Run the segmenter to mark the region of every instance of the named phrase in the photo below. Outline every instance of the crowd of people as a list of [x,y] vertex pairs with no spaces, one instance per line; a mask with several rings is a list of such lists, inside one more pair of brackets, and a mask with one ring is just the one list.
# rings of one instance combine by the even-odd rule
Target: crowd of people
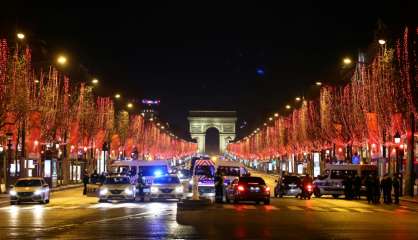
[[[381,179],[375,174],[370,174],[365,178],[364,182],[366,189],[366,194],[368,203],[378,204],[383,193],[383,202],[387,204],[396,203],[394,204],[399,204],[400,188],[400,181],[399,174],[395,174],[392,178],[387,174]],[[360,199],[361,192],[362,180],[359,175],[353,176],[349,175],[343,180],[345,198],[350,200],[353,199]],[[392,194],[393,192],[394,202],[392,199]]]

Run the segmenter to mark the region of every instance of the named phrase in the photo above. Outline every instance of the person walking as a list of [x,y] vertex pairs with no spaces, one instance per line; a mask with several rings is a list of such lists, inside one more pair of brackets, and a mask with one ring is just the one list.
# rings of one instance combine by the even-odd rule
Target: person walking
[[395,204],[399,204],[400,187],[400,183],[399,179],[398,174],[394,174],[392,183],[394,191],[394,202]]
[[217,172],[217,173],[214,180],[215,180],[215,191],[216,189],[215,196],[215,201],[219,203],[222,203],[223,199],[223,193],[224,183],[222,174],[219,172]]
[[89,182],[89,176],[87,170],[88,169],[85,169],[83,175],[83,183],[84,187],[83,191],[83,195],[86,195],[87,193],[87,185]]
[[356,175],[353,182],[354,188],[354,194],[356,199],[360,200],[360,196],[361,184],[361,179],[359,175],[357,173]]

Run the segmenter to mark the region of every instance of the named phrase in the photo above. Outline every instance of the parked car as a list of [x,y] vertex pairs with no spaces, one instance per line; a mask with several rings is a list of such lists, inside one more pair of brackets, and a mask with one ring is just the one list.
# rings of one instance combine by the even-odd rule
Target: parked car
[[39,177],[31,177],[27,178],[21,178],[17,180],[15,184],[10,186],[11,188],[9,192],[10,198],[10,205],[18,204],[22,202],[38,202],[44,204],[49,203],[50,197],[50,190],[49,186],[43,178]]
[[262,201],[265,205],[270,204],[270,188],[266,184],[264,180],[260,177],[240,177],[232,181],[230,185],[227,186],[226,191],[226,202],[234,201],[232,202],[237,203],[240,201],[255,201],[257,204]]
[[136,189],[134,184],[131,184],[129,177],[125,176],[110,176],[105,179],[103,184],[99,190],[99,202],[105,202],[109,200],[113,200],[134,201],[135,199]]

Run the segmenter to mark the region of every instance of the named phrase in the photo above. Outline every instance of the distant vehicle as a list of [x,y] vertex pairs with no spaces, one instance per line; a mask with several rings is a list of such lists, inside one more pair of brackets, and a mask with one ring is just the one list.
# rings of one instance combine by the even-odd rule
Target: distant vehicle
[[111,176],[106,178],[103,184],[99,190],[99,202],[105,202],[109,200],[134,201],[136,192],[135,185],[131,184],[129,177],[125,176]]
[[237,203],[240,201],[254,201],[258,204],[262,201],[266,205],[270,204],[270,189],[262,178],[258,177],[241,177],[232,181],[230,185],[227,186],[226,191],[226,198],[227,202],[234,201],[232,202]]
[[182,169],[177,171],[177,175],[179,178],[181,182],[186,182],[188,183],[190,181],[191,177],[191,171],[187,169]]
[[177,175],[166,175],[168,176],[163,176],[154,178],[151,187],[150,200],[161,199],[176,199],[180,200],[183,196],[184,192],[184,187],[180,181],[180,180]]
[[344,194],[344,188],[343,181],[348,175],[355,176],[356,174],[359,175],[362,181],[361,194],[364,195],[365,193],[365,180],[368,175],[372,174],[377,175],[377,165],[370,165],[366,164],[360,165],[355,164],[337,165],[328,164],[325,168],[325,175],[320,176],[313,182],[314,188],[314,193],[315,197],[320,197],[323,195],[332,195],[335,199]]
[[216,172],[222,174],[223,178],[224,185],[227,185],[235,179],[240,177],[241,176],[247,176],[248,172],[244,165],[241,163],[236,161],[218,160],[216,163]]
[[21,178],[17,180],[15,184],[10,186],[12,188],[9,192],[10,198],[10,205],[18,204],[22,202],[38,202],[44,204],[49,203],[50,197],[50,190],[49,186],[43,178],[37,177],[31,177],[27,178]]
[[276,186],[274,190],[274,195],[275,197],[280,196],[278,197],[289,196],[293,196],[297,197],[301,194],[301,190],[300,185],[301,185],[301,181],[300,177],[296,176],[284,176],[279,180],[281,181],[275,181],[277,182]]
[[112,174],[116,174],[129,176],[132,184],[138,182],[138,175],[141,173],[143,180],[147,185],[151,185],[153,178],[161,176],[168,174],[169,170],[169,166],[167,161],[163,160],[154,160],[150,161],[140,160],[123,160],[119,161],[112,163],[110,168]]

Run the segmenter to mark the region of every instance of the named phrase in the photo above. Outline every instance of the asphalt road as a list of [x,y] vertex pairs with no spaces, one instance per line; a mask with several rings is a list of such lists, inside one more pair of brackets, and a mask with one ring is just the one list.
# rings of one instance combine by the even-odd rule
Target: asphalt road
[[29,204],[14,206],[4,204],[0,206],[0,239],[7,239],[174,239],[327,239],[418,239],[418,204],[410,204],[398,206],[390,205],[369,205],[364,201],[348,201],[341,199],[324,198],[308,200],[300,200],[292,197],[280,199],[272,198],[271,206],[257,205],[251,203],[229,204],[217,204],[205,209],[190,211],[177,211],[175,202],[128,203],[98,203],[96,198],[83,197],[80,188],[53,193],[51,203],[47,205],[35,205]]

